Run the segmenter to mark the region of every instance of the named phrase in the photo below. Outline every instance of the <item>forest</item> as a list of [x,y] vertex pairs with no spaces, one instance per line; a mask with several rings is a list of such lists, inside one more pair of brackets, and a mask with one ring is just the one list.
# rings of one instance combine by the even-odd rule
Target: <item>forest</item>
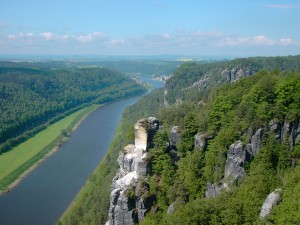
[[[72,206],[58,224],[104,224],[108,219],[110,183],[118,168],[116,160],[121,149],[127,144],[132,142],[132,128],[137,119],[144,117],[155,116],[161,121],[161,128],[155,136],[149,158],[151,171],[143,182],[145,192],[142,196],[156,199],[141,224],[297,224],[300,220],[299,204],[300,200],[299,189],[300,168],[299,164],[300,154],[299,140],[291,142],[290,133],[293,128],[297,135],[300,116],[300,75],[299,56],[289,56],[287,57],[259,57],[233,60],[228,62],[219,62],[202,65],[193,63],[184,64],[175,71],[174,75],[166,84],[167,93],[162,89],[154,91],[132,106],[126,109],[115,138],[106,156],[81,192]],[[208,183],[217,185],[226,182],[224,172],[228,150],[233,143],[239,141],[245,146],[250,140],[252,134],[260,128],[266,130],[262,136],[261,150],[255,155],[248,157],[244,164],[245,176],[230,183],[230,188],[214,197],[205,197]],[[279,205],[273,209],[271,214],[263,220],[259,219],[259,213],[267,195],[279,187],[283,192]],[[233,67],[253,71],[253,74],[230,81],[221,74],[223,70],[232,70]],[[170,132],[173,126],[179,126],[180,141],[176,144],[176,158],[170,151]],[[207,139],[207,146],[201,150],[195,144],[195,134],[203,134]],[[289,124],[290,130],[279,138],[277,129],[270,129],[275,124],[282,128]],[[208,76],[210,79],[205,86],[196,86],[192,84]],[[172,203],[176,210],[172,213],[166,213]]]
[[12,62],[0,62],[0,153],[10,150],[14,146],[23,141],[44,128],[67,115],[91,104],[103,104],[111,101],[145,92],[145,88],[136,84],[134,81],[120,73],[109,69],[96,67],[94,68],[80,68],[74,65],[68,67],[65,63],[51,62],[22,62],[18,63]]
[[[156,196],[156,211],[148,214],[142,224],[253,224],[257,223],[282,224],[296,224],[299,219],[299,171],[300,147],[299,143],[290,143],[288,136],[279,141],[274,132],[269,131],[264,134],[261,151],[245,163],[246,176],[236,181],[229,190],[214,198],[204,198],[208,183],[219,183],[224,182],[224,170],[229,146],[240,139],[245,146],[249,141],[249,131],[269,127],[270,121],[275,121],[282,126],[287,120],[292,124],[298,124],[300,115],[299,111],[300,101],[300,72],[268,72],[262,71],[251,77],[239,80],[233,84],[226,84],[212,89],[204,100],[205,104],[198,105],[188,102],[162,110],[158,114],[165,128],[159,132],[154,140],[155,147],[150,149],[152,168],[152,173],[148,178],[150,195]],[[282,201],[269,217],[262,221],[258,218],[262,205],[268,194],[280,187],[283,191]],[[164,143],[169,140],[168,134],[173,125],[179,126],[181,139],[177,146],[179,161],[174,161]],[[195,147],[195,141],[194,136],[198,133],[205,134],[209,139],[207,146],[204,150],[200,150]],[[166,214],[167,208],[175,202],[176,211],[172,214]]]

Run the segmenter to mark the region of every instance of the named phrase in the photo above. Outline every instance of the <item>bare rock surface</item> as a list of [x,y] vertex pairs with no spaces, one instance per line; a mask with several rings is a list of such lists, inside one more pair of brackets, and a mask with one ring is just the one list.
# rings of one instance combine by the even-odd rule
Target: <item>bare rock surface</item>
[[153,199],[144,199],[141,193],[136,195],[138,187],[140,190],[140,180],[146,176],[148,172],[147,151],[153,136],[159,128],[159,121],[154,117],[150,117],[147,119],[142,119],[138,120],[134,127],[135,139],[135,144],[127,145],[120,154],[117,160],[120,168],[113,180],[112,185],[112,189],[110,197],[109,220],[105,225],[132,225],[137,223],[144,218],[145,214],[150,211]]

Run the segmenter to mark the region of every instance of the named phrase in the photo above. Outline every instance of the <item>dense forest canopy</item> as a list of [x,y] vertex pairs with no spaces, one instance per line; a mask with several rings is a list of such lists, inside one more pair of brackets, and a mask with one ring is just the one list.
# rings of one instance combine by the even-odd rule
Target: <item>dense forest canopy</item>
[[13,145],[25,139],[33,133],[35,129],[39,130],[48,123],[51,123],[67,114],[85,106],[89,104],[98,104],[141,93],[146,90],[138,85],[132,80],[118,72],[103,68],[78,68],[74,66],[70,67],[62,65],[55,67],[56,63],[26,63],[0,62],[0,144],[0,152],[8,150]]
[[[155,210],[150,212],[142,224],[253,224],[257,223],[284,224],[296,224],[299,220],[299,182],[293,179],[299,175],[300,142],[294,139],[298,134],[300,114],[300,84],[299,57],[280,57],[276,58],[255,58],[234,60],[221,69],[236,67],[243,67],[252,62],[249,68],[254,70],[265,69],[249,77],[239,79],[230,84],[215,85],[204,94],[203,89],[199,88],[190,95],[186,95],[183,101],[160,110],[157,114],[164,126],[155,139],[155,147],[150,149],[152,168],[152,174],[148,178],[150,194],[156,197]],[[206,198],[207,184],[219,185],[226,182],[225,167],[230,146],[240,140],[244,147],[250,142],[251,136],[259,129],[265,130],[262,139],[261,150],[255,155],[246,160],[244,167],[246,175],[231,186],[229,191],[224,191],[218,196],[214,198]],[[175,76],[167,83],[167,88],[173,85],[173,94],[178,97],[183,97],[180,90],[201,78],[203,65],[190,64],[184,65],[175,72]],[[282,201],[264,221],[259,219],[260,210],[267,196],[277,188],[283,189]],[[174,125],[179,126],[181,140],[177,145],[179,160],[175,161],[170,154],[168,148],[161,148],[168,139],[162,139],[171,129]],[[204,150],[199,150],[195,144],[195,134],[204,135],[207,139],[208,143]],[[172,215],[165,213],[171,204],[177,209]],[[276,129],[271,126],[276,124]],[[204,65],[208,67],[213,65]]]
[[[136,120],[143,117],[156,116],[161,121],[161,127],[154,139],[154,146],[150,151],[149,161],[152,171],[142,183],[145,191],[142,196],[155,199],[150,211],[140,224],[266,224],[297,224],[299,220],[299,175],[300,145],[291,138],[288,130],[284,135],[278,134],[277,128],[272,131],[270,127],[288,127],[296,133],[300,117],[300,60],[299,56],[289,56],[287,57],[258,57],[201,65],[194,63],[187,63],[178,68],[171,79],[167,81],[165,90],[156,90],[125,111],[119,132],[104,161],[90,180],[88,186],[77,200],[76,205],[60,223],[65,224],[104,224],[108,218],[108,212],[110,185],[106,183],[116,174],[118,153],[127,144],[132,142],[132,128]],[[255,155],[246,159],[244,167],[245,176],[231,184],[230,191],[224,191],[218,196],[211,198],[205,197],[208,183],[216,185],[226,182],[224,172],[228,151],[231,145],[239,141],[245,147],[253,134],[259,129],[265,130],[261,143],[261,150]],[[260,210],[268,194],[279,188],[283,190],[280,203],[264,221],[259,219]],[[254,73],[231,81],[222,75],[222,71],[234,68],[251,69]],[[170,131],[173,126],[178,126],[180,141],[176,144],[177,154],[176,158],[166,143],[170,142]],[[207,144],[204,150],[195,145],[195,134],[201,134],[207,138]],[[204,77],[209,75],[211,83],[206,86],[192,86]],[[177,209],[174,213],[167,213],[168,209],[171,204]],[[131,197],[135,198],[133,191]]]
[[95,65],[113,69],[129,75],[139,74],[151,76],[157,77],[155,76],[169,75],[173,73],[182,63],[181,61],[159,61],[146,60],[142,61],[97,61],[81,62],[82,65],[90,66]]
[[[240,77],[246,77],[254,74],[261,70],[269,71],[276,70],[282,71],[291,70],[300,71],[300,56],[288,56],[286,57],[262,57],[240,58],[230,61],[224,61],[201,64],[193,62],[184,64],[177,69],[174,74],[174,77],[167,82],[166,87],[168,94],[166,97],[169,103],[174,103],[177,99],[188,100],[201,100],[205,91],[218,84],[232,82]],[[196,89],[201,89],[201,93]]]
[[[282,141],[277,140],[273,132],[266,132],[263,138],[262,150],[244,165],[247,174],[243,179],[239,180],[237,186],[232,187],[232,191],[226,192],[215,198],[204,198],[207,183],[219,183],[224,177],[224,170],[229,146],[239,140],[246,145],[249,141],[249,132],[269,127],[270,121],[275,121],[282,126],[288,121],[296,126],[299,122],[300,114],[300,72],[276,72],[261,72],[251,77],[243,79],[232,84],[227,84],[213,89],[205,100],[205,104],[198,105],[194,102],[187,102],[161,110],[158,116],[162,121],[165,129],[157,134],[159,141],[165,132],[169,133],[170,129],[173,125],[179,126],[181,130],[181,140],[177,146],[180,159],[175,164],[166,147],[162,150],[158,142],[155,148],[151,149],[153,168],[157,168],[148,180],[153,194],[157,199],[156,206],[159,210],[155,213],[149,213],[145,220],[142,224],[178,224],[178,220],[184,224],[250,224],[259,223],[258,215],[268,194],[278,188],[283,189],[282,202],[267,219],[272,224],[282,224],[284,220],[289,224],[296,224],[300,216],[291,216],[285,213],[292,208],[293,214],[300,215],[296,202],[290,199],[299,199],[298,191],[294,192],[300,184],[289,177],[299,176],[299,142],[295,145],[289,142],[290,137],[282,137]],[[204,134],[211,137],[207,147],[204,152],[195,148],[194,136],[198,133]],[[169,205],[176,202],[177,210],[174,214],[166,214]]]

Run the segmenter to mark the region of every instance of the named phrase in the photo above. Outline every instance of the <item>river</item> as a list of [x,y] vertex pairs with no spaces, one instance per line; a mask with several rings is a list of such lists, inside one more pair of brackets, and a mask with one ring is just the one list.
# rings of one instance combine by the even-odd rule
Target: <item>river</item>
[[[18,186],[9,192],[0,196],[0,225],[54,225],[71,202],[102,159],[110,145],[124,109],[128,106],[135,103],[140,97],[133,97],[108,104],[96,110],[87,117],[71,135],[68,141],[58,151],[48,158],[25,178]],[[158,81],[154,81],[143,75],[142,80],[150,83],[156,88],[162,87],[163,83]]]

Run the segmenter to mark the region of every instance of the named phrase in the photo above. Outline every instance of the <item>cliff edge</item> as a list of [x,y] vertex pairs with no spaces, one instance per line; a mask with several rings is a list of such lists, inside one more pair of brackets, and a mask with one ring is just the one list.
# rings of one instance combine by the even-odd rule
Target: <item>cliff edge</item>
[[142,119],[138,120],[134,127],[135,140],[135,144],[127,145],[118,157],[118,163],[120,168],[113,180],[112,185],[112,189],[110,197],[109,220],[106,225],[132,225],[137,223],[142,220],[147,212],[149,212],[152,205],[153,199],[144,197],[147,191],[147,187],[141,182],[141,178],[143,178],[149,173],[149,168],[147,159],[148,149],[151,143],[153,136],[159,128],[159,121],[154,117],[150,117],[147,119]]

